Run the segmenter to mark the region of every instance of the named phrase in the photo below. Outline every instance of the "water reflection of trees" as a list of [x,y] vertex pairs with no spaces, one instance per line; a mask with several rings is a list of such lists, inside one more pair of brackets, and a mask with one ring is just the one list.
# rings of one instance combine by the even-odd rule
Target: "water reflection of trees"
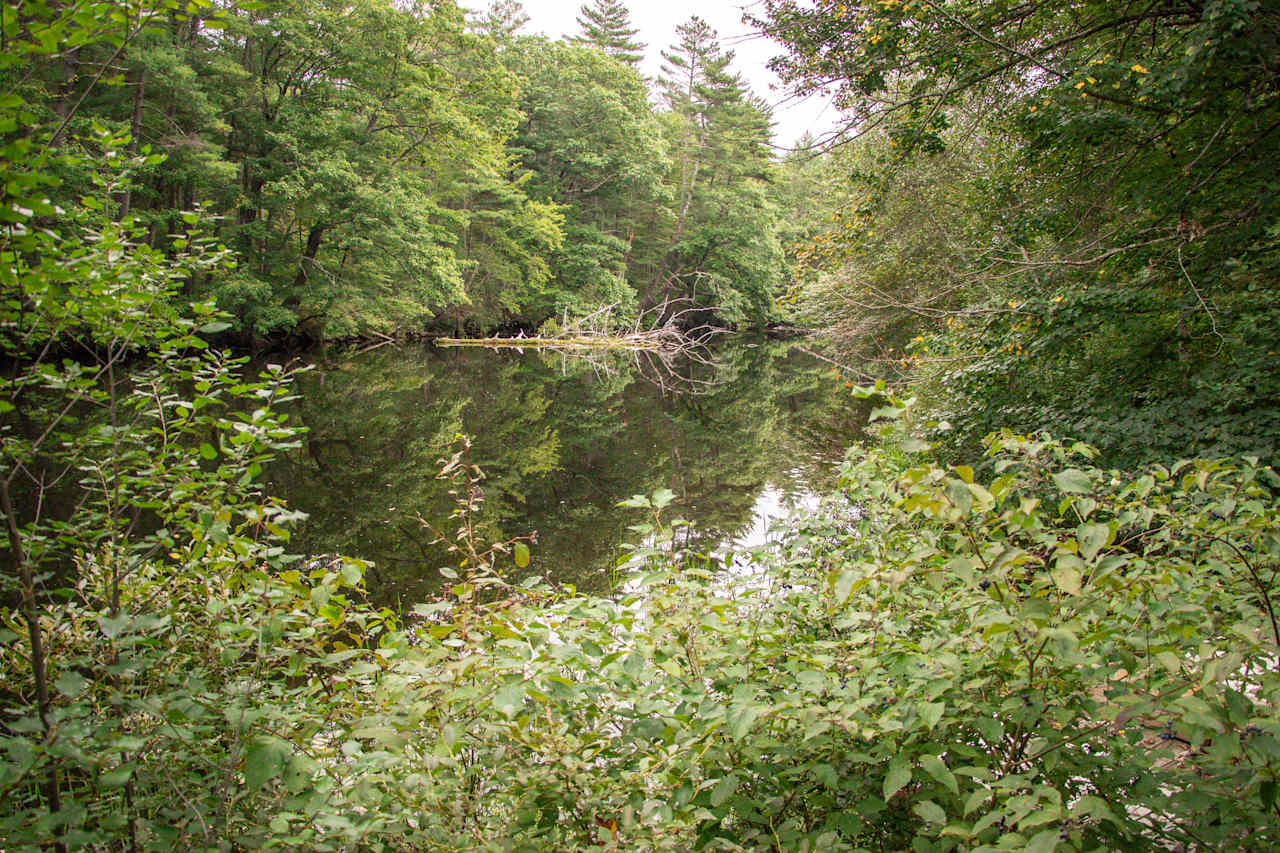
[[483,530],[492,537],[539,531],[531,569],[585,588],[601,588],[636,517],[615,505],[628,496],[668,486],[678,495],[675,511],[693,522],[693,545],[709,548],[749,527],[753,504],[768,482],[789,495],[822,483],[865,417],[826,367],[780,343],[763,341],[751,346],[732,345],[719,348],[714,369],[698,366],[701,394],[676,394],[671,384],[649,382],[622,359],[602,370],[600,362],[532,352],[383,348],[362,354],[332,353],[300,378],[293,415],[310,429],[303,447],[271,466],[272,488],[312,516],[295,541],[295,551],[352,553],[376,560],[379,598],[412,600],[429,590],[445,557],[415,517],[445,518],[451,508],[443,483],[435,479],[438,462],[461,432],[474,436],[472,457],[486,472]]

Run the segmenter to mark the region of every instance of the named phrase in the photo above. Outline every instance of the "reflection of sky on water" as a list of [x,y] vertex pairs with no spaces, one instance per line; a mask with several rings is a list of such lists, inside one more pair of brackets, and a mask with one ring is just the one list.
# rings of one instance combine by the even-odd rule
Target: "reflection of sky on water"
[[[737,535],[721,541],[710,553],[714,569],[722,580],[710,587],[716,594],[731,597],[766,588],[770,582],[767,573],[762,573],[762,565],[753,559],[753,555],[770,550],[781,542],[793,519],[814,517],[824,500],[822,494],[797,485],[801,471],[794,470],[783,473],[788,478],[783,486],[768,482],[761,490],[752,507],[750,520]],[[625,595],[639,593],[642,589],[641,579],[644,573],[634,564],[628,570],[640,572],[622,581],[618,591]],[[676,534],[677,548],[689,542],[690,529]],[[652,536],[643,541],[644,547],[653,548],[657,543]]]
[[764,546],[771,541],[777,523],[800,511],[811,513],[817,509],[821,498],[818,494],[808,490],[796,490],[794,486],[784,490],[769,482],[756,499],[751,511],[751,519],[748,529],[726,543],[729,548],[738,550]]

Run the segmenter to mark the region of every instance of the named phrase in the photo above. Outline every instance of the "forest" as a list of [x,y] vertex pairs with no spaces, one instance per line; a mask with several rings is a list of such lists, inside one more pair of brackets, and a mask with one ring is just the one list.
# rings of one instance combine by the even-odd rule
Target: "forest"
[[[743,20],[777,46],[771,65],[791,97],[828,97],[840,126],[780,147],[772,113],[716,30],[695,13],[661,45],[644,44],[623,0],[587,0],[568,38],[537,37],[519,0],[469,10],[450,0],[2,0],[0,37],[0,851],[482,851],[1271,851],[1280,846],[1280,243],[1280,9],[1257,0],[761,0]],[[686,380],[711,389],[686,403],[607,360],[455,358],[429,381],[410,341],[506,337],[526,346],[649,328],[717,336]],[[825,493],[764,546],[716,550],[765,479],[766,456]],[[355,471],[343,510],[318,514],[322,534],[295,538],[307,514],[281,495],[332,490],[331,467]],[[695,443],[719,460],[689,513],[680,450]],[[318,348],[339,353],[339,370],[293,370],[291,359]],[[642,423],[640,437],[601,449],[627,419]],[[834,473],[814,449],[846,436]],[[436,550],[393,541],[399,524]],[[661,75],[642,73],[643,57],[661,52]],[[797,351],[820,368],[782,367]],[[544,492],[551,510],[521,509]]]
[[[555,42],[518,34],[525,15],[512,3],[471,18],[451,3],[403,5],[363,0],[358,5],[309,2],[117,10],[92,17],[106,26],[82,46],[52,47],[50,59],[14,68],[13,90],[58,124],[53,138],[101,158],[107,133],[118,139],[129,186],[107,200],[109,217],[145,230],[147,246],[171,255],[187,230],[180,215],[198,208],[214,223],[205,233],[234,253],[235,269],[187,282],[183,297],[214,303],[228,314],[241,340],[311,341],[364,335],[528,327],[579,316],[613,304],[620,318],[676,298],[713,311],[720,323],[764,324],[774,319],[773,290],[782,274],[767,108],[747,90],[710,27],[696,17],[680,28],[664,53],[664,77],[651,85],[638,72],[623,7],[609,6],[579,40]],[[93,184],[83,167],[50,165],[61,195],[80,198]]]

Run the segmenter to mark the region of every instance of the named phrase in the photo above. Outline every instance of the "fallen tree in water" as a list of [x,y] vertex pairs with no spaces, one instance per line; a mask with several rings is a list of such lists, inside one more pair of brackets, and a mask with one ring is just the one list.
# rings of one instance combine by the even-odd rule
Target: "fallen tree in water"
[[[567,317],[563,324],[544,324],[542,332],[533,336],[526,335],[474,338],[437,337],[432,343],[442,347],[473,347],[523,349],[558,352],[565,358],[586,359],[601,373],[612,374],[619,366],[604,357],[604,352],[630,352],[631,369],[664,392],[677,389],[683,394],[696,393],[714,384],[714,380],[699,375],[698,367],[711,367],[716,361],[709,347],[714,338],[729,330],[707,324],[684,328],[680,322],[693,312],[706,309],[686,308],[672,311],[679,301],[674,299],[641,314],[628,331],[620,332],[611,317],[616,305],[609,305],[569,325]],[[645,318],[657,318],[646,327]]]
[[561,349],[591,348],[649,350],[686,353],[704,348],[717,336],[729,330],[706,323],[690,327],[685,325],[688,318],[695,313],[705,313],[709,309],[698,307],[679,308],[684,300],[668,300],[642,313],[625,331],[620,329],[614,314],[617,304],[610,304],[579,319],[571,320],[566,314],[560,322],[550,321],[536,335],[528,336],[522,331],[516,336],[500,336],[476,338],[441,337],[433,340],[437,346],[468,346]]

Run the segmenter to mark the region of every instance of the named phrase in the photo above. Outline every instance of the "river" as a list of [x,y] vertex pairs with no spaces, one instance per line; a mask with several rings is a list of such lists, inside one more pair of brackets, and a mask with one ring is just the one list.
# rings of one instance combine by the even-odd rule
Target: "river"
[[677,495],[665,518],[687,518],[689,546],[710,551],[727,543],[754,544],[765,535],[769,521],[809,501],[832,481],[834,468],[865,425],[867,408],[829,367],[786,341],[736,338],[721,343],[705,360],[665,365],[651,355],[623,352],[574,355],[539,350],[436,348],[426,344],[384,346],[365,351],[334,349],[309,355],[310,369],[296,380],[298,397],[285,411],[308,430],[301,447],[278,458],[266,470],[266,489],[309,515],[290,543],[290,551],[303,554],[342,553],[373,561],[369,590],[377,601],[395,606],[420,600],[441,584],[438,569],[450,561],[418,516],[451,530],[448,484],[436,477],[441,459],[455,451],[462,433],[474,439],[468,458],[485,472],[480,530],[494,540],[537,533],[528,568],[510,570],[597,592],[606,591],[625,544],[637,538],[628,527],[642,520],[640,511],[618,507],[619,500],[667,487]]

